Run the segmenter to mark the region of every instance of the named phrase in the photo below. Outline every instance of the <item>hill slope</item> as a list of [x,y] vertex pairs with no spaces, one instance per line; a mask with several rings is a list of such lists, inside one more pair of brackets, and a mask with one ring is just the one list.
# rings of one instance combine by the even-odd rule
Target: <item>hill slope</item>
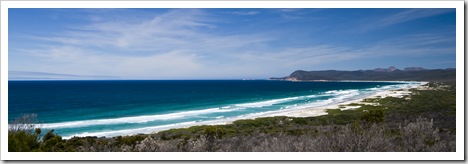
[[379,68],[372,70],[345,71],[330,70],[318,71],[307,71],[299,70],[295,71],[287,77],[277,78],[272,78],[270,79],[279,80],[304,81],[332,80],[330,81],[349,80],[360,80],[383,81],[454,81],[456,76],[456,69],[435,69],[431,70],[425,69],[405,69],[404,71],[397,69],[383,69]]

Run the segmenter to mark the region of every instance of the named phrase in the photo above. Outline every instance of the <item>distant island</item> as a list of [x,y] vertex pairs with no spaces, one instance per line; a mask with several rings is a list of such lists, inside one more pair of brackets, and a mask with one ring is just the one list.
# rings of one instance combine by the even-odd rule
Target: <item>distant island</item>
[[377,68],[373,70],[367,70],[345,71],[333,70],[311,71],[298,70],[285,77],[273,77],[269,79],[276,80],[301,81],[330,81],[353,80],[380,81],[440,81],[438,82],[453,81],[456,75],[456,68],[438,69],[427,69],[420,67],[408,67],[402,70],[396,68],[392,66],[388,68]]

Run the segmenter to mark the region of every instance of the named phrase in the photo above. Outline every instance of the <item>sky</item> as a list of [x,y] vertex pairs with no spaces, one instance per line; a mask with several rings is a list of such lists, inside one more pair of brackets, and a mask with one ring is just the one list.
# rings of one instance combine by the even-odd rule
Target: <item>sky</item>
[[32,9],[10,8],[8,12],[9,57],[8,66],[10,79],[14,79],[17,74],[34,76],[34,78],[47,78],[49,74],[55,78],[60,75],[84,79],[89,77],[128,79],[265,79],[271,77],[284,77],[296,70],[364,70],[394,66],[400,69],[416,66],[429,69],[448,68],[455,68],[455,32],[456,26],[455,9],[406,8],[402,9],[328,9],[324,8],[314,9],[257,9],[253,8],[239,9]]

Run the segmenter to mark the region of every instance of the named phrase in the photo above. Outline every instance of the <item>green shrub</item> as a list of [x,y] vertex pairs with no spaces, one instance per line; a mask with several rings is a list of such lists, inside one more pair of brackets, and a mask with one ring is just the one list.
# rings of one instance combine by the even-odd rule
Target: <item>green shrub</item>
[[42,151],[51,152],[57,152],[64,151],[65,149],[65,142],[60,135],[53,134],[54,130],[52,129],[42,137],[42,143],[40,147],[41,152]]
[[383,110],[368,110],[370,111],[365,111],[363,115],[362,116],[362,120],[363,120],[370,123],[376,123],[383,122],[384,120],[384,114]]
[[118,136],[116,139],[116,145],[134,145],[143,140],[146,138],[144,135],[134,135],[132,136],[127,136],[121,137],[123,136]]
[[300,125],[307,125],[308,123],[307,119],[303,118],[295,118],[291,121],[293,122]]
[[37,133],[32,134],[25,131],[20,131],[16,132],[9,132],[8,135],[8,151],[11,152],[27,152],[34,151],[39,148],[39,144],[38,138],[39,138]]
[[223,129],[224,128],[213,126],[209,126],[205,128],[204,133],[207,136],[217,138],[222,138],[222,137],[225,133]]
[[40,145],[39,138],[41,131],[38,127],[37,129],[35,125],[37,122],[37,114],[25,114],[20,117],[16,118],[8,126],[8,152],[24,152],[37,151]]

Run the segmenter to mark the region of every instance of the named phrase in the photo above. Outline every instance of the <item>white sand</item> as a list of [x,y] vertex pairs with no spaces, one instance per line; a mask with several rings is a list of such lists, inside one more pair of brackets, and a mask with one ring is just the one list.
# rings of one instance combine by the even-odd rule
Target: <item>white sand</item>
[[[326,115],[326,109],[333,109],[350,110],[355,109],[361,107],[360,105],[378,105],[377,103],[363,102],[364,99],[371,98],[375,98],[396,97],[400,98],[411,93],[409,90],[413,88],[416,88],[420,90],[430,89],[425,86],[421,86],[427,83],[419,83],[417,84],[413,84],[407,85],[403,88],[395,90],[388,90],[376,92],[376,93],[367,97],[352,100],[339,103],[335,103],[327,105],[315,107],[303,108],[297,108],[285,110],[273,111],[262,113],[258,113],[230,118],[223,119],[198,122],[188,122],[176,124],[159,126],[141,128],[107,132],[93,133],[77,134],[74,136],[97,136],[99,137],[104,136],[109,137],[113,136],[130,135],[142,133],[156,133],[159,131],[178,128],[185,128],[193,126],[204,125],[214,125],[229,124],[237,120],[249,119],[253,119],[261,117],[285,116],[292,117],[310,117]],[[72,136],[64,136],[64,139],[68,139]]]
[[422,83],[419,85],[411,85],[406,88],[403,88],[395,90],[391,90],[381,91],[367,97],[348,101],[336,104],[332,104],[324,106],[319,107],[309,108],[300,109],[292,111],[276,112],[273,114],[263,115],[259,117],[281,116],[296,117],[311,117],[324,115],[328,114],[326,112],[327,109],[338,109],[345,110],[356,109],[362,106],[357,105],[350,105],[350,104],[373,105],[379,105],[376,103],[363,102],[364,99],[375,98],[395,97],[400,98],[411,93],[410,89],[416,88],[421,89],[427,89],[420,85],[423,85],[427,83]]
[[[367,97],[348,101],[344,102],[321,106],[308,108],[287,110],[273,111],[257,114],[246,115],[237,117],[218,120],[205,121],[201,122],[192,123],[189,125],[181,124],[169,126],[162,128],[151,127],[146,129],[145,128],[146,132],[150,131],[156,134],[158,131],[176,128],[185,128],[193,126],[204,125],[218,125],[229,124],[237,120],[249,119],[253,119],[263,117],[283,116],[294,117],[311,117],[324,115],[328,114],[326,112],[327,109],[334,109],[349,110],[356,109],[362,106],[358,105],[378,105],[377,103],[363,102],[363,99],[374,98],[396,97],[400,98],[411,93],[410,89],[416,88],[421,89],[428,89],[421,85],[427,84],[425,83],[418,83],[420,84],[408,85],[404,88],[402,88],[395,90],[388,90],[376,92],[376,93]],[[145,131],[142,132],[145,133]]]
[[[423,86],[426,82],[421,83],[412,85],[408,85],[404,88],[400,88],[395,90],[390,90],[380,91],[373,94],[367,97],[357,99],[344,102],[316,107],[288,110],[272,111],[261,114],[255,114],[220,120],[216,120],[197,123],[197,125],[216,125],[229,124],[237,120],[248,119],[252,119],[264,117],[284,116],[293,117],[311,117],[325,115],[327,114],[326,110],[331,109],[351,110],[359,108],[360,106],[354,104],[367,105],[380,105],[376,103],[364,102],[363,103],[363,99],[374,98],[396,97],[400,98],[411,93],[410,89],[415,89],[413,88],[422,89],[428,89]],[[355,105],[348,105],[353,104]]]

